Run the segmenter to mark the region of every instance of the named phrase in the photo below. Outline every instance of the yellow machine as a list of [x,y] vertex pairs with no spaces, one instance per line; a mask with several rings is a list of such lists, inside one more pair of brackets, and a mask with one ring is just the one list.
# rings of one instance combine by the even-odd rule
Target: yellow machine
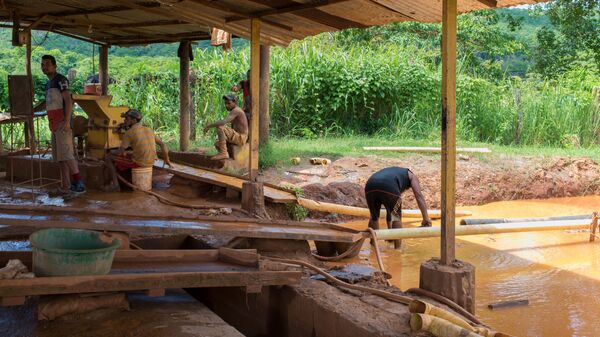
[[107,150],[120,147],[121,141],[122,134],[119,132],[120,126],[123,122],[123,118],[121,114],[127,111],[129,107],[121,106],[109,106],[113,96],[79,95],[73,95],[73,99],[83,110],[89,116],[89,121],[87,135],[87,147],[90,156],[99,159],[104,159]]

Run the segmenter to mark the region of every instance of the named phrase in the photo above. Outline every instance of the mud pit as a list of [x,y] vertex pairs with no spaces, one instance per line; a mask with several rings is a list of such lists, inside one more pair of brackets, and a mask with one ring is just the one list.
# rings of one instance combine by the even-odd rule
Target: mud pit
[[[458,206],[480,205],[496,201],[526,199],[542,199],[554,197],[565,197],[600,194],[600,166],[588,158],[505,156],[492,155],[482,156],[459,156],[456,172],[456,202]],[[413,155],[397,158],[384,158],[373,156],[354,158],[346,157],[335,160],[328,166],[312,166],[308,164],[277,169],[270,169],[265,174],[264,180],[301,187],[306,198],[352,206],[367,207],[364,195],[364,185],[371,174],[385,167],[394,166],[408,167],[418,176],[429,208],[439,208],[441,197],[440,156]],[[410,191],[403,195],[404,208],[416,209],[417,205]],[[349,219],[345,216],[338,217],[328,216],[328,220]],[[311,212],[311,217],[322,217],[326,214]]]

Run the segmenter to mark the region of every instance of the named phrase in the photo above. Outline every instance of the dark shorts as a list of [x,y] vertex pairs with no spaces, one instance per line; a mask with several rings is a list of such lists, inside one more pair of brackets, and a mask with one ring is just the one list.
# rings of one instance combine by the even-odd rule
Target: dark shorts
[[381,190],[366,190],[365,193],[367,204],[370,212],[371,220],[378,220],[380,216],[380,212],[382,204],[385,208],[387,213],[386,216],[386,220],[391,223],[392,219],[392,215],[399,217],[401,216],[401,197],[392,193]]

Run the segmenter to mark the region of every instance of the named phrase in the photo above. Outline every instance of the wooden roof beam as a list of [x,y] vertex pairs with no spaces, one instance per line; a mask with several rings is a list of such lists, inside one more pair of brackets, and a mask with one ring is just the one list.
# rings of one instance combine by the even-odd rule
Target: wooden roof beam
[[42,16],[36,19],[28,26],[24,28],[24,32],[29,32],[36,27],[41,23],[47,18],[47,15],[42,15]]
[[[95,14],[101,14],[114,12],[125,11],[131,10],[131,8],[127,6],[119,5],[121,6],[114,6],[100,7],[92,9],[84,9],[74,10],[59,12],[54,12],[46,13],[50,15],[63,17],[68,16],[73,16]],[[137,5],[148,8],[155,8],[160,7],[160,3],[156,2],[146,2],[142,3],[138,3]]]
[[496,8],[497,6],[497,1],[495,0],[475,0],[491,8]]
[[[230,13],[238,17],[242,17],[242,20],[249,19],[251,18],[251,14],[241,12],[234,9],[222,3],[210,0],[189,0],[192,2],[211,8]],[[269,20],[263,20],[262,23],[266,24],[286,30],[291,31],[294,29],[292,27]],[[348,1],[344,0],[342,1]],[[227,22],[227,20],[224,21]]]
[[[350,28],[366,28],[367,26],[360,23],[337,16],[328,13],[315,8],[308,8],[305,9],[294,11],[290,14],[296,15],[317,23],[340,30]],[[277,0],[248,0],[275,9],[281,8],[281,1]],[[285,7],[299,4],[293,1],[288,1]]]
[[232,22],[244,20],[251,18],[262,18],[266,16],[273,15],[277,15],[284,14],[307,9],[313,9],[321,7],[338,3],[350,1],[348,0],[319,0],[317,1],[301,4],[300,3],[283,7],[260,11],[250,14],[246,17],[233,16],[228,18],[226,18],[226,22]]
[[[410,20],[418,21],[420,21],[415,18],[402,12],[400,12],[397,10],[391,7],[381,3],[375,0],[369,0],[369,2],[383,9],[394,12],[395,13],[405,17],[406,18]],[[490,1],[494,1],[496,0],[492,0]]]
[[[111,2],[127,6],[133,9],[137,9],[165,17],[170,17],[174,19],[183,20],[193,24],[207,27],[207,33],[210,26],[229,30],[230,32],[240,36],[250,36],[249,28],[244,25],[229,26],[225,28],[225,24],[224,20],[218,18],[194,11],[190,11],[175,5],[165,5],[158,8],[147,8],[139,6],[134,0],[110,0]],[[287,45],[293,37],[288,34],[281,34],[283,37],[275,35],[263,35],[264,42],[268,44],[275,43],[273,44]],[[283,30],[284,32],[288,32],[287,30]]]
[[200,37],[207,38],[211,36],[208,33],[203,31],[194,31],[196,32],[191,32],[183,34],[175,34],[155,35],[152,37],[148,37],[143,35],[133,36],[127,36],[111,38],[109,40],[112,42],[118,43],[120,41],[131,41],[139,39],[142,40],[146,40],[171,39],[175,41],[185,40],[189,40]]
[[[159,20],[157,21],[134,22],[130,23],[108,24],[91,24],[93,29],[111,30],[117,28],[139,28],[161,26],[165,26],[186,24],[190,24],[189,22],[178,20]],[[56,21],[52,24],[56,27],[71,28],[88,28],[90,25],[90,23],[84,23],[83,21],[69,20],[66,22],[60,22]]]

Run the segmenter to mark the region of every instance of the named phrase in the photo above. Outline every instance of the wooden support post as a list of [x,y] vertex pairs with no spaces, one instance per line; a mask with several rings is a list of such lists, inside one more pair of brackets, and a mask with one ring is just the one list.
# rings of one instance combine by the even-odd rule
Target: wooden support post
[[261,145],[267,144],[269,140],[270,110],[269,102],[270,102],[270,45],[261,45],[260,50],[260,100],[259,107],[260,111],[259,126],[259,140]]
[[180,44],[180,98],[180,151],[187,151],[189,147],[190,129],[190,104],[189,81],[189,70],[190,68],[189,64],[190,58],[189,60],[190,41],[182,41]]
[[455,259],[455,178],[456,156],[456,64],[457,0],[443,0],[442,45],[442,161],[441,192],[442,196],[441,211],[441,259],[434,258],[421,264],[420,273],[419,287],[450,299],[473,314],[475,310],[475,266]]
[[251,76],[250,80],[251,106],[249,138],[250,147],[249,148],[250,153],[249,158],[249,177],[251,182],[257,181],[256,180],[258,172],[259,148],[259,107],[260,109],[259,99],[261,94],[259,77],[260,71],[260,37],[261,19],[251,19]]
[[441,265],[451,265],[455,259],[455,178],[456,156],[456,66],[457,0],[443,0],[442,43],[442,154],[441,198],[442,200],[441,207],[442,214],[441,221]]
[[195,141],[197,134],[196,116],[195,101],[195,89],[197,80],[197,76],[193,71],[190,76],[190,137],[190,141]]
[[[26,72],[31,88],[31,98],[35,97],[34,94],[34,87],[32,75],[31,58],[32,58],[31,37],[31,32],[30,30],[26,32]],[[28,144],[30,150],[30,154],[34,154],[36,152],[35,135],[34,125],[33,118],[32,114],[25,123],[24,138],[25,136],[25,144]],[[33,101],[31,103],[33,106]]]
[[249,212],[252,216],[260,218],[269,218],[268,214],[266,213],[264,201],[264,188],[263,183],[257,182],[244,182],[242,185],[242,196],[241,205],[243,209]]
[[103,45],[100,47],[99,60],[99,79],[101,86],[101,95],[108,95],[108,86],[109,82],[108,73],[108,51],[109,45]]
[[20,14],[18,10],[14,10],[10,12],[13,20],[12,31],[12,45],[15,46],[21,46],[20,39],[19,40],[20,22]]

